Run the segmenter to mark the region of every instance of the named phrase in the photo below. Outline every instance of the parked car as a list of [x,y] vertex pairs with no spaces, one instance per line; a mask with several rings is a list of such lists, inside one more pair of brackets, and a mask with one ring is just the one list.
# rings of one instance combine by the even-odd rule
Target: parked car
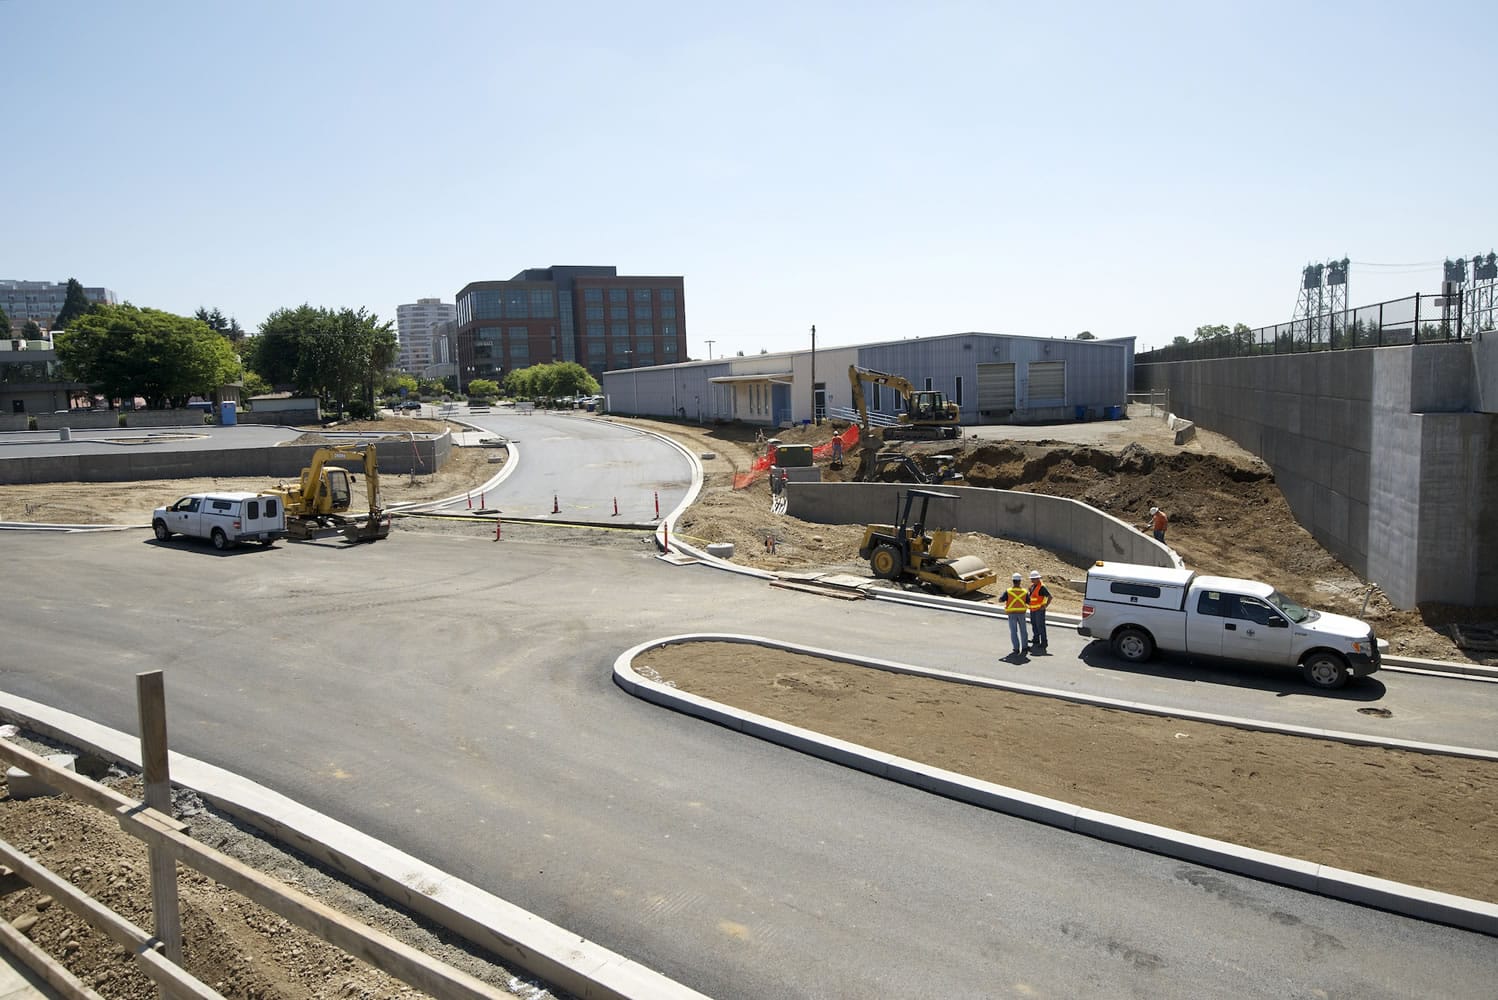
[[286,534],[285,511],[279,496],[249,492],[190,493],[168,506],[155,508],[152,518],[152,526],[157,540],[165,542],[174,534],[209,539],[217,550],[229,549],[241,541],[257,541],[266,546]]
[[1133,663],[1150,659],[1157,651],[1298,667],[1309,684],[1326,689],[1341,687],[1351,677],[1371,674],[1381,667],[1380,642],[1369,624],[1351,617],[1306,609],[1264,582],[1201,575],[1189,570],[1099,561],[1089,569],[1079,634],[1108,642],[1116,655]]
[[402,410],[421,410],[423,405],[420,401],[408,400],[401,403],[398,408]]

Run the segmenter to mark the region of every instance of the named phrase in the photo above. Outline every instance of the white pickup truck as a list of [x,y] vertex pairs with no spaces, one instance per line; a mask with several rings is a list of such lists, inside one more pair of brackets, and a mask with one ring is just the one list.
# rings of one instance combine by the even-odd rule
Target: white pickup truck
[[246,492],[194,493],[183,497],[170,505],[154,509],[151,525],[157,539],[166,542],[173,534],[210,539],[216,549],[229,549],[241,541],[253,540],[267,546],[286,533],[284,504],[278,495]]
[[1161,651],[1299,667],[1308,684],[1327,689],[1342,687],[1350,677],[1371,674],[1380,667],[1379,643],[1370,625],[1354,618],[1306,609],[1267,584],[1248,580],[1196,575],[1194,571],[1100,561],[1089,569],[1079,635],[1108,641],[1116,655],[1133,663],[1146,660]]

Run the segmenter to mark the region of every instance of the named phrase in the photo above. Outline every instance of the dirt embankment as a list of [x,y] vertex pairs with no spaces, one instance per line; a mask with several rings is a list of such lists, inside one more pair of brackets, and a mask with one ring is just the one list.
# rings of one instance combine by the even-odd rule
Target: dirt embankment
[[[1201,431],[1190,445],[1176,447],[1158,419],[1120,420],[1110,446],[1086,445],[1061,440],[1001,441],[978,438],[898,446],[927,465],[934,454],[952,454],[966,485],[1040,493],[1077,499],[1134,525],[1144,525],[1150,506],[1160,505],[1170,517],[1167,540],[1189,567],[1211,574],[1266,580],[1309,606],[1367,619],[1397,655],[1498,664],[1498,656],[1484,650],[1462,650],[1453,640],[1452,624],[1498,623],[1498,609],[1427,605],[1413,611],[1398,611],[1379,591],[1331,555],[1297,521],[1266,464],[1219,435]],[[697,540],[734,542],[736,562],[771,570],[821,569],[870,574],[857,554],[863,526],[811,524],[771,512],[769,483],[763,478],[744,490],[732,490],[733,473],[750,470],[756,453],[754,429],[732,425],[710,427],[630,420],[668,434],[716,457],[703,463],[706,480],[699,502],[677,520],[674,529]],[[968,532],[953,541],[953,554],[979,556],[1001,576],[1037,568],[1051,581],[1081,581],[1087,568],[1042,549]],[[825,444],[840,427],[830,424],[777,431],[785,443]],[[1079,612],[1081,595],[1065,586],[1051,586],[1057,611]],[[863,474],[855,452],[840,472],[823,468],[823,479],[851,480]],[[775,552],[765,550],[765,537],[775,537]]]

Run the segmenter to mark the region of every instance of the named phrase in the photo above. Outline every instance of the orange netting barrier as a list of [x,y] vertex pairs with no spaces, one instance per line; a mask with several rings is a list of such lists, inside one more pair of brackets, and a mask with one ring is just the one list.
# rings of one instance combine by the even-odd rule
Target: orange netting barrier
[[[839,448],[845,454],[856,445],[859,439],[859,428],[855,425],[836,435],[825,444],[814,446],[812,451],[814,460],[831,460],[836,456]],[[737,491],[746,488],[759,480],[775,463],[775,450],[772,446],[766,454],[756,459],[748,472],[735,474],[732,488]]]

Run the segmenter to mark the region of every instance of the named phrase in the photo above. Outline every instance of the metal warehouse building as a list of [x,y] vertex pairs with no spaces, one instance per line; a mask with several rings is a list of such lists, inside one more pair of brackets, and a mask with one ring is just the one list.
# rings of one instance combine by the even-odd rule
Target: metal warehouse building
[[[850,365],[900,375],[919,389],[938,389],[959,405],[963,425],[994,423],[1040,423],[1099,417],[1126,404],[1134,353],[1134,339],[1090,340],[1039,338],[971,332],[958,334],[835,348],[754,355],[606,372],[600,377],[608,411],[627,416],[668,416],[697,421],[738,421],[776,427],[827,416],[848,419],[853,399],[848,374]],[[891,416],[902,408],[897,394],[883,386],[864,386],[870,411]]]

